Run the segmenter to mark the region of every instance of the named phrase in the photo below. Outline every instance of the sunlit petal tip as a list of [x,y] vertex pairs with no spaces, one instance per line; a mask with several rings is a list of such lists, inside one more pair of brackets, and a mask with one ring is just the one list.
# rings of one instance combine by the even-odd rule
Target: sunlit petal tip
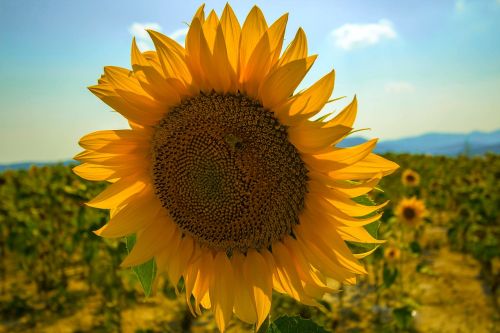
[[197,10],[193,18],[197,18],[199,19],[201,23],[203,23],[205,18],[204,7],[205,9],[205,3],[204,3],[200,5],[200,6]]

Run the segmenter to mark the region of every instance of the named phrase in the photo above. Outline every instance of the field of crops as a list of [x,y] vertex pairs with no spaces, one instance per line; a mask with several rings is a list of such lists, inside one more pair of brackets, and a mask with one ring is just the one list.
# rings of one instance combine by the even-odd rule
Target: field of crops
[[[500,155],[449,158],[414,155],[389,155],[402,167],[397,173],[384,179],[372,197],[377,203],[389,199],[377,235],[388,242],[364,260],[369,272],[368,276],[360,278],[356,286],[340,286],[342,291],[324,298],[319,309],[298,304],[289,298],[276,294],[273,299],[272,318],[287,314],[311,318],[331,332],[495,332],[500,326],[499,303],[500,261]],[[161,279],[152,297],[146,297],[132,270],[118,268],[126,253],[125,241],[101,239],[92,233],[107,221],[107,213],[82,205],[104,188],[105,184],[82,181],[66,166],[51,166],[24,170],[3,172],[0,177],[0,332],[215,332],[214,320],[208,312],[197,318],[192,317],[182,297],[177,297],[174,289],[165,279]],[[397,205],[406,197],[422,200],[427,208],[423,222],[418,224],[405,223],[398,213]],[[402,173],[410,168],[420,180],[417,185],[402,184]],[[233,318],[228,332],[253,331],[251,327]]]

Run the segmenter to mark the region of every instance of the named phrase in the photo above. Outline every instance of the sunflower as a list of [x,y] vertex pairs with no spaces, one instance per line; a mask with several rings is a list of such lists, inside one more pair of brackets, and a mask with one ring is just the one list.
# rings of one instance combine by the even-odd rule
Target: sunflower
[[133,40],[131,54],[132,70],[107,66],[97,84],[88,89],[129,121],[130,129],[98,131],[84,136],[79,143],[86,150],[75,157],[81,163],[73,171],[85,179],[111,182],[110,186],[87,204],[92,207],[110,210],[110,221],[95,233],[104,237],[121,237],[136,233],[136,245],[121,265],[126,267],[140,264],[154,258],[159,270],[165,272],[174,285],[183,277],[187,303],[193,313],[200,313],[201,307],[212,310],[219,329],[223,332],[234,312],[243,321],[260,326],[269,314],[272,290],[289,295],[304,304],[317,305],[316,299],[331,290],[327,285],[327,278],[354,285],[357,275],[367,273],[358,259],[368,254],[352,254],[345,242],[380,243],[362,227],[379,219],[378,210],[385,205],[365,206],[350,199],[365,194],[375,187],[382,177],[393,172],[398,165],[372,153],[376,139],[351,148],[337,148],[336,144],[351,133],[357,110],[356,98],[330,121],[310,121],[330,100],[334,84],[334,70],[327,74],[310,87],[295,94],[295,90],[315,61],[316,55],[308,55],[307,41],[303,30],[299,29],[289,46],[282,52],[287,13],[269,26],[259,8],[253,7],[241,27],[230,5],[226,5],[220,19],[213,10],[205,17],[203,5],[194,15],[183,47],[170,38],[155,31],[148,31],[156,50],[141,52]]
[[396,262],[400,259],[401,255],[401,252],[399,248],[395,246],[392,245],[385,248],[384,253],[384,258],[388,261],[386,262],[392,263]]
[[416,198],[415,196],[411,198],[403,198],[398,204],[395,212],[398,219],[405,224],[412,227],[418,226],[428,214],[427,210],[423,201]]
[[406,169],[402,174],[402,178],[401,179],[404,186],[412,187],[417,186],[419,185],[420,181],[420,175],[416,172],[410,169]]

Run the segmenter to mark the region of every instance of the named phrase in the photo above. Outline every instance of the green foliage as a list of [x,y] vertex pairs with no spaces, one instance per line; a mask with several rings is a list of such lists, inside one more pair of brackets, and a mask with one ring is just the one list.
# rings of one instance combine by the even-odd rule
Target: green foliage
[[[153,260],[130,270],[120,269],[119,265],[128,251],[133,247],[133,237],[124,241],[103,239],[91,232],[102,227],[108,221],[108,212],[87,207],[85,203],[102,191],[107,184],[84,181],[74,175],[68,167],[67,166],[33,167],[29,170],[7,171],[0,173],[0,321],[8,323],[18,331],[39,331],[37,324],[73,314],[90,304],[95,304],[91,314],[94,327],[89,331],[121,331],[123,311],[150,294],[157,269]],[[370,205],[390,200],[381,220],[364,226],[372,236],[394,242],[397,247],[408,256],[418,262],[412,269],[414,274],[433,276],[432,263],[425,259],[430,250],[439,249],[443,244],[429,242],[424,231],[433,228],[446,229],[445,241],[453,250],[472,255],[481,265],[480,277],[490,295],[498,292],[500,247],[500,193],[497,188],[500,178],[500,157],[496,155],[457,158],[388,154],[388,158],[400,164],[401,168],[392,176],[383,178],[379,186],[385,191],[377,191],[355,199],[359,204]],[[374,307],[380,312],[381,322],[389,320],[389,326],[400,331],[411,330],[413,308],[398,298],[401,289],[400,278],[404,275],[397,261],[391,263],[383,256],[386,245],[382,246],[364,260],[373,281],[361,280],[360,285],[367,288],[363,298],[371,292],[381,293],[381,306]],[[279,314],[301,315],[333,330],[347,318],[360,321],[356,313],[343,308],[342,292],[337,295],[341,303],[333,303],[322,300],[323,310],[299,304],[290,298],[276,294],[273,298],[273,311]],[[400,224],[394,216],[394,209],[401,197],[414,195],[423,200],[431,214],[424,225],[413,234],[407,233],[407,241],[401,241],[399,231]],[[322,328],[310,328],[313,322],[297,317],[281,317],[269,325],[269,332],[284,332],[285,328],[299,327],[297,332],[327,332]],[[421,175],[421,184],[414,188],[403,188],[400,178],[401,172],[409,167]],[[171,301],[178,299],[174,286],[165,283],[157,289]],[[373,249],[373,245],[350,243],[350,248],[359,253]],[[165,326],[163,331],[169,331],[170,326]],[[405,281],[408,288],[412,281]],[[176,288],[182,290],[182,282]],[[385,305],[384,296],[389,300]]]
[[390,288],[396,280],[397,277],[399,272],[397,268],[392,268],[387,265],[384,265],[383,272],[383,284],[385,288]]
[[[132,267],[132,269],[138,278],[144,291],[146,297],[150,296],[152,292],[153,284],[156,274],[157,268],[156,270],[156,265],[154,259],[152,259],[147,262],[137,266]],[[136,235],[131,235],[126,238],[127,253],[131,252],[136,240]]]
[[299,317],[282,316],[271,323],[266,333],[329,333],[325,329],[309,319],[306,319]]
[[[361,253],[369,251],[374,249],[378,245],[374,244],[353,242],[349,242],[349,246],[351,250],[355,253]],[[376,239],[378,239],[378,232],[380,225],[380,221],[378,220],[364,226],[368,233]],[[375,202],[367,195],[363,195],[352,199],[357,203],[367,206],[374,206]],[[378,213],[375,212],[365,217],[367,218]]]
[[411,327],[412,319],[412,309],[411,307],[406,305],[407,306],[400,307],[393,310],[393,315],[395,319],[396,324],[399,329],[407,330]]

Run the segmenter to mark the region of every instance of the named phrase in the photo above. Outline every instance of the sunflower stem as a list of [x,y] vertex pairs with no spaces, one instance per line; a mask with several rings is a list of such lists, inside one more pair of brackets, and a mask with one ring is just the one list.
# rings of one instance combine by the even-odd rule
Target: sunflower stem
[[400,268],[400,282],[401,294],[404,298],[405,291],[404,290],[404,274],[405,256],[406,258],[405,253],[407,249],[405,241],[405,227],[403,224],[401,231],[401,242],[400,240],[401,245],[401,249]]

